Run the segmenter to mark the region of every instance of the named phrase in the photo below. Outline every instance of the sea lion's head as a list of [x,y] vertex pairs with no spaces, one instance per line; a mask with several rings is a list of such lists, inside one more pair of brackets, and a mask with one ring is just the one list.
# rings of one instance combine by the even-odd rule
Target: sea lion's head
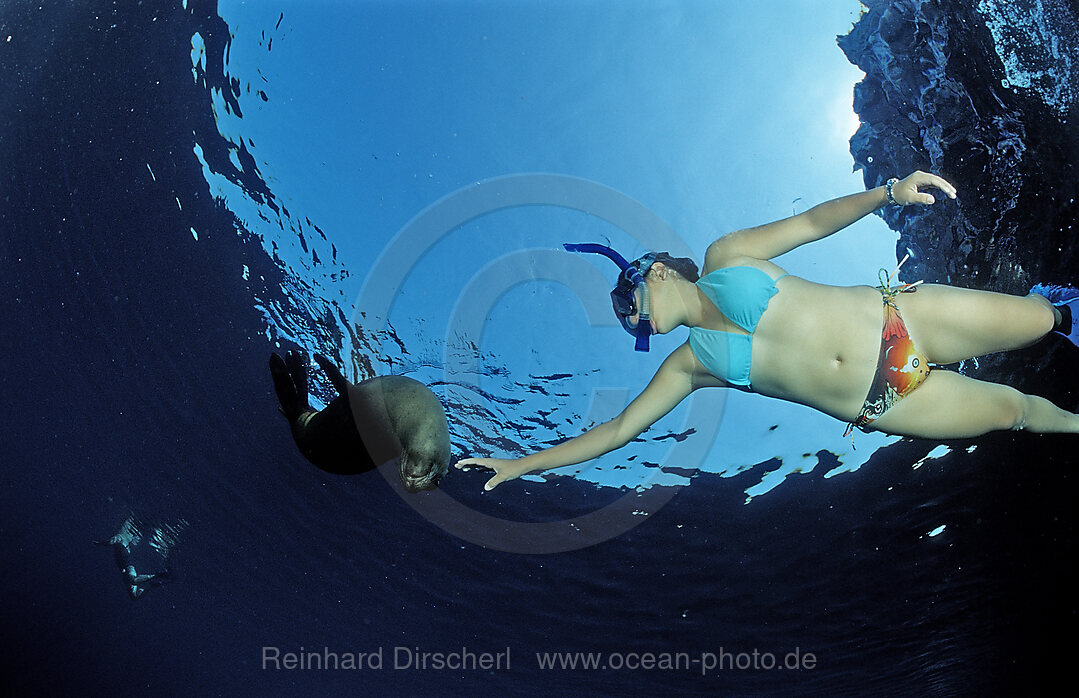
[[413,493],[435,489],[448,471],[449,461],[448,453],[430,452],[418,449],[405,451],[400,458],[399,469],[400,478],[404,487],[408,492]]

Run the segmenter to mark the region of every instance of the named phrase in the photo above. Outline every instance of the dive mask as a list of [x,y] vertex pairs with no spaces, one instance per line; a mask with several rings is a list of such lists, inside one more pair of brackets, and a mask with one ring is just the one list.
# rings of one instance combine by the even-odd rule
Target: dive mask
[[[644,278],[655,260],[655,255],[651,253],[645,255],[631,263],[608,246],[593,243],[575,244],[568,243],[563,246],[569,251],[602,254],[616,263],[621,270],[617,284],[611,292],[612,306],[622,326],[627,332],[636,337],[635,351],[648,351],[651,328],[649,319],[650,305],[649,292]],[[635,314],[638,316],[636,325],[631,324],[629,318]],[[635,292],[639,287],[641,300],[639,306]]]

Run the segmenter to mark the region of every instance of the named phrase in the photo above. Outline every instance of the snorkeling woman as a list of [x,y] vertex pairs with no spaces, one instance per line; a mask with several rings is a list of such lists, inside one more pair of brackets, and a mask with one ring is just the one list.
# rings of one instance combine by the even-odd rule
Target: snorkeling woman
[[519,459],[469,458],[458,461],[457,468],[478,467],[494,471],[484,489],[529,473],[588,461],[628,444],[698,388],[730,387],[808,405],[865,431],[933,439],[970,438],[1000,429],[1079,433],[1079,416],[1008,386],[977,380],[949,370],[930,369],[932,364],[951,364],[985,354],[1030,346],[1054,330],[1079,344],[1079,327],[1073,328],[1072,305],[1079,306],[1079,293],[1075,289],[1037,286],[1029,296],[1019,296],[933,284],[901,284],[891,275],[878,286],[827,286],[787,274],[772,259],[807,243],[827,237],[884,205],[935,204],[934,196],[924,189],[934,188],[955,199],[957,189],[937,175],[917,172],[878,188],[826,202],[790,218],[724,235],[708,245],[700,278],[692,260],[651,253],[630,263],[609,247],[594,244],[566,245],[567,250],[603,254],[623,269],[611,298],[622,326],[636,338],[636,350],[647,352],[650,334],[665,334],[683,325],[690,328],[689,339],[665,359],[646,388],[618,416],[564,442]]

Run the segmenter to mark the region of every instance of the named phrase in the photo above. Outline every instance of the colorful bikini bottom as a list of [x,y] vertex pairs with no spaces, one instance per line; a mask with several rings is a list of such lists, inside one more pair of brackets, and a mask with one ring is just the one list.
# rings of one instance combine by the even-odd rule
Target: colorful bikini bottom
[[916,291],[916,284],[905,284],[893,290],[885,283],[877,289],[882,293],[884,304],[884,320],[881,345],[876,371],[867,396],[859,415],[846,429],[844,436],[850,435],[855,426],[868,433],[866,426],[881,416],[890,408],[920,385],[930,374],[930,365],[927,357],[916,348],[908,333],[906,326],[895,303],[895,298],[899,293]]

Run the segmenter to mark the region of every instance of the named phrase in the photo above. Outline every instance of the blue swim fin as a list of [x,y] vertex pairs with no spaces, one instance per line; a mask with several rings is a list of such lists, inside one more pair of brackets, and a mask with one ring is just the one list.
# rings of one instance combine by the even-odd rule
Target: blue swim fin
[[1076,321],[1076,316],[1079,312],[1079,289],[1067,286],[1037,284],[1031,288],[1030,293],[1040,295],[1048,299],[1061,313],[1061,320],[1052,331],[1065,337],[1075,345],[1079,347],[1079,325]]

